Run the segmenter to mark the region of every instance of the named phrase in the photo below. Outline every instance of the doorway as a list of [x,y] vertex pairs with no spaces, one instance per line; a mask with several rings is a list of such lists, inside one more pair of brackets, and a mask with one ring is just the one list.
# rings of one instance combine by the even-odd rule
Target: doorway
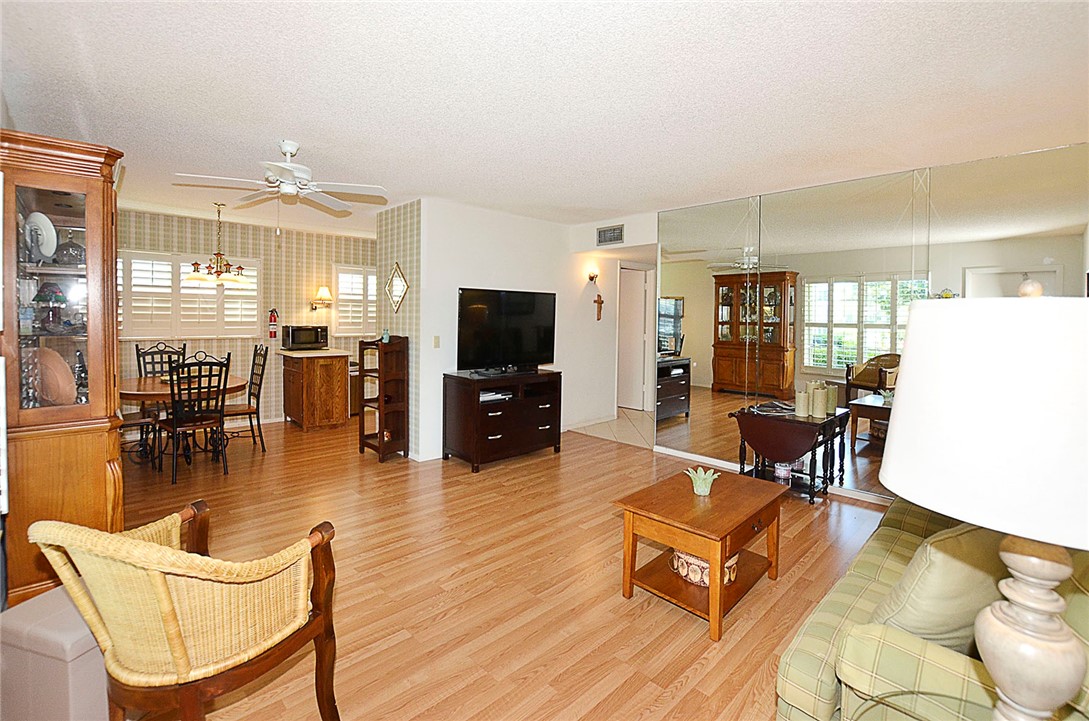
[[622,267],[620,271],[618,313],[617,350],[618,354],[617,375],[617,407],[641,411],[645,409],[646,360],[648,271]]

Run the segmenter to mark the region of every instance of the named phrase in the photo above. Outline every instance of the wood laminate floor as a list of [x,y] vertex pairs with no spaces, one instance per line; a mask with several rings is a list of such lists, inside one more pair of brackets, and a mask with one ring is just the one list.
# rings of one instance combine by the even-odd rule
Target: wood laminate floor
[[[657,422],[656,445],[738,463],[740,438],[736,421],[729,417],[729,413],[764,400],[733,393],[713,392],[708,388],[692,387],[690,418],[681,415]],[[890,497],[894,495],[881,485],[878,478],[883,449],[880,444],[859,439],[855,453],[851,452],[848,426],[845,469],[842,487]],[[859,423],[859,434],[868,431],[869,421],[862,419]],[[818,468],[821,462],[818,455]]]
[[[882,508],[835,497],[814,506],[791,496],[782,508],[781,571],[777,582],[763,578],[725,619],[723,640],[711,643],[704,621],[638,588],[630,601],[621,596],[622,515],[610,502],[687,466],[684,460],[576,433],[563,433],[561,454],[545,451],[485,466],[477,475],[459,460],[417,463],[397,458],[380,465],[373,453],[357,454],[355,423],[338,429],[305,433],[292,426],[268,424],[266,455],[241,438],[229,445],[230,475],[223,476],[207,456],[179,469],[178,484],[171,487],[169,475],[125,462],[126,525],[130,528],[172,512],[201,497],[212,507],[211,552],[217,557],[240,561],[271,553],[304,536],[314,524],[328,519],[337,527],[333,547],[337,570],[334,610],[338,648],[335,689],[343,720],[557,720],[570,719],[770,721],[774,716],[777,660],[810,610],[841,574],[880,519]],[[267,677],[216,703],[209,716],[213,721],[318,719],[313,693],[313,653],[308,647]],[[641,564],[661,548],[640,544]],[[752,546],[763,551],[763,535]]]

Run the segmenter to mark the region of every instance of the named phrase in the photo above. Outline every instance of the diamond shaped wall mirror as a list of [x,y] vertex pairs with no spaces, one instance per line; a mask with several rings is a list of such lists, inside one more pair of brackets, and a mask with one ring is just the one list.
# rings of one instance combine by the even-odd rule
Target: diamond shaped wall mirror
[[385,286],[385,292],[396,314],[407,292],[409,285],[398,263],[395,262]]

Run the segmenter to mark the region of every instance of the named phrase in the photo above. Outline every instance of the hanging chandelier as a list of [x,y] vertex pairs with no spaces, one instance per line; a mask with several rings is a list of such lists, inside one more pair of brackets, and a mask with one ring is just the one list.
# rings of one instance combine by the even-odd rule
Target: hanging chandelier
[[214,203],[217,210],[216,231],[216,251],[205,266],[197,260],[192,263],[193,270],[185,279],[189,281],[197,281],[217,283],[245,283],[243,276],[244,267],[240,265],[235,266],[230,263],[222,251],[222,234],[221,211],[225,204],[221,203]]

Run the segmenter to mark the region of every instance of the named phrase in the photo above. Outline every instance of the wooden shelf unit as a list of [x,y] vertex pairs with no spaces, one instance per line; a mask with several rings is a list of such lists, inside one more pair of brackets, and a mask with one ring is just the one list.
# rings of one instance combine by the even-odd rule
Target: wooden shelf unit
[[[359,342],[359,371],[362,388],[359,412],[359,452],[363,454],[368,447],[378,454],[379,462],[383,462],[390,455],[400,452],[404,457],[408,457],[409,374],[408,370],[409,358],[408,338],[404,336],[390,336],[389,342],[364,340]],[[369,421],[374,421],[374,430],[368,431],[366,427]]]
[[[559,371],[538,371],[534,373],[500,376],[479,376],[469,371],[444,374],[443,393],[443,460],[455,456],[469,462],[474,473],[479,472],[481,464],[531,452],[551,446],[557,454],[560,450],[561,375]],[[487,394],[498,394],[490,400]]]
[[735,273],[715,275],[715,301],[712,391],[738,391],[770,396],[781,399],[794,399],[795,350],[795,332],[796,285],[798,273],[793,271]]
[[[118,377],[116,203],[112,172],[123,153],[108,147],[0,129],[0,165],[3,169],[3,330],[0,334],[6,366],[6,396],[10,507],[6,521],[7,601],[13,606],[60,583],[39,548],[27,540],[27,527],[36,520],[59,520],[111,532],[124,530]],[[45,215],[56,229],[58,247],[70,240],[85,249],[84,264],[62,265],[63,257],[29,258],[23,224],[33,212]],[[30,299],[48,283],[56,284],[68,295],[82,282],[86,300],[66,303],[61,316],[72,332],[55,330],[54,308]],[[76,379],[86,373],[86,383],[68,397],[53,396],[43,370],[48,356],[67,365],[72,374],[61,367],[61,375]]]

